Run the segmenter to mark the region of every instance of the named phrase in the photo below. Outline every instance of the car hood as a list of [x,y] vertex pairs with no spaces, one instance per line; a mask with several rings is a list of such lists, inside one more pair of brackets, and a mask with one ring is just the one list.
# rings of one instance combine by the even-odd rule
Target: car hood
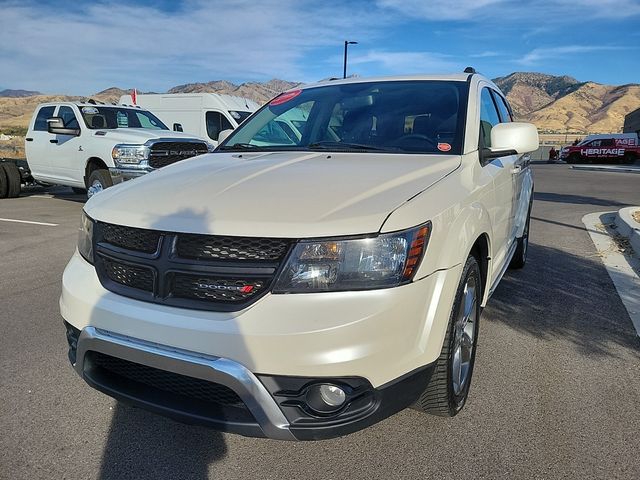
[[[226,235],[300,238],[359,234],[377,232],[392,211],[460,166],[460,156],[377,154],[359,153],[277,152],[273,153],[214,153],[185,160],[153,172],[140,178],[108,189],[91,198],[85,206],[86,213],[96,220],[135,227],[171,231]],[[429,219],[416,219],[416,224]]]
[[165,130],[159,130],[139,128],[119,128],[117,129],[102,129],[96,130],[93,134],[94,137],[103,138],[111,142],[138,144],[143,144],[149,140],[163,138],[168,138],[173,140],[186,139],[192,139],[203,140],[190,134]]

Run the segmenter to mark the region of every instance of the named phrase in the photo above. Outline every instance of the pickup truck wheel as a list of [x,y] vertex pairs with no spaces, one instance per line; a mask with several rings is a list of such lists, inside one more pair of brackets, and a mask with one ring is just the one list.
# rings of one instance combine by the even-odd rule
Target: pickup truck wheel
[[5,164],[0,164],[0,198],[6,198],[8,194],[8,180],[3,165]]
[[530,203],[526,221],[525,226],[522,237],[516,239],[517,244],[515,252],[513,256],[509,265],[509,268],[514,269],[520,269],[524,267],[526,263],[527,256],[528,250],[529,234],[530,226],[530,219],[532,203]]
[[90,198],[97,193],[113,185],[111,177],[107,169],[97,169],[93,170],[89,177],[87,193],[88,198]]
[[2,166],[5,172],[7,180],[7,198],[15,198],[20,195],[21,185],[21,176],[20,172],[18,168],[14,163],[7,162],[2,164]]
[[414,406],[423,412],[435,415],[449,417],[455,416],[464,407],[469,391],[475,358],[480,313],[481,293],[481,277],[478,262],[474,256],[470,254],[465,264],[457,291],[441,353],[437,360],[427,387]]

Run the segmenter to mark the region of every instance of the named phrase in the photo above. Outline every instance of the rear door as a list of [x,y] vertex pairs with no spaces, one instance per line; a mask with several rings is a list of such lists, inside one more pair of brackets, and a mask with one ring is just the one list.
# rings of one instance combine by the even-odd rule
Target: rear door
[[[493,224],[493,243],[497,246],[493,264],[495,268],[495,275],[501,272],[508,258],[513,242],[513,216],[515,188],[513,178],[514,168],[517,158],[514,154],[489,160],[483,167],[490,174],[493,180],[495,196],[495,201],[491,212]],[[480,124],[479,149],[491,148],[491,129],[501,121],[497,106],[490,88],[482,87],[480,98]]]
[[34,120],[27,134],[25,141],[25,152],[30,170],[36,179],[49,179],[51,174],[50,159],[51,141],[56,137],[52,134],[49,134],[47,130],[47,119],[53,118],[56,106],[48,105],[40,107],[34,116]]

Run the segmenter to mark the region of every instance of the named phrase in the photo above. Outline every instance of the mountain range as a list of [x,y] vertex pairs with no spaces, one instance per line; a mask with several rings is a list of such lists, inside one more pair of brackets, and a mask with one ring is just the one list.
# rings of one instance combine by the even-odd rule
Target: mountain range
[[[618,86],[606,85],[588,81],[582,82],[568,76],[556,76],[539,73],[517,72],[493,80],[506,95],[518,120],[532,121],[541,132],[573,132],[581,134],[600,132],[621,132],[625,114],[640,107],[640,84],[630,84]],[[7,133],[25,129],[37,104],[46,101],[81,101],[83,96],[44,95],[24,90],[5,90],[0,93],[0,131]],[[169,89],[167,93],[192,93],[209,92],[244,96],[262,104],[281,92],[299,85],[295,82],[274,79],[264,83],[249,82],[238,85],[224,80],[180,85]],[[131,91],[113,87],[95,94],[91,98],[108,103],[117,102],[122,95]]]

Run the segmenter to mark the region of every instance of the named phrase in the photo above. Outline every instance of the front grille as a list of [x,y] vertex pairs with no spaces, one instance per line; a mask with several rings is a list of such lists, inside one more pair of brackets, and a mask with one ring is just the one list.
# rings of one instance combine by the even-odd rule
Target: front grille
[[184,234],[179,236],[176,249],[179,256],[184,258],[195,259],[226,260],[280,261],[288,250],[290,242],[284,239],[270,238],[236,237]]
[[191,157],[207,153],[208,149],[206,143],[194,142],[157,142],[150,146],[149,161],[149,165],[153,168],[160,168]]
[[102,262],[106,276],[112,281],[124,286],[129,287],[148,292],[152,292],[154,287],[153,276],[153,271],[147,268],[129,265],[103,257]]
[[92,365],[102,368],[110,373],[145,385],[162,391],[174,394],[224,406],[244,407],[244,403],[234,391],[223,385],[196,378],[154,368],[97,352],[91,352],[91,361]]
[[175,274],[173,280],[172,296],[181,298],[220,302],[244,302],[261,293],[265,286],[265,282],[259,280],[249,281],[242,279],[231,279],[208,276],[195,276],[183,274]]
[[160,232],[152,230],[143,229],[110,224],[102,224],[102,236],[104,241],[113,245],[127,249],[148,253],[152,253],[157,250],[160,237]]
[[294,242],[289,239],[220,236],[148,230],[98,222],[94,231],[95,264],[99,279],[105,288],[118,294],[144,301],[184,308],[218,311],[236,311],[246,307],[268,292],[282,263]]

